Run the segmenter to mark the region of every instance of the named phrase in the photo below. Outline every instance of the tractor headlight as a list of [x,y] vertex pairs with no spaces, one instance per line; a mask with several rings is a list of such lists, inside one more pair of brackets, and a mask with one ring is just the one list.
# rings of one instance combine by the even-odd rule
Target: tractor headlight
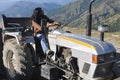
[[109,57],[113,59],[114,58],[114,54],[112,52],[112,55],[111,53]]
[[98,58],[98,63],[100,63],[104,62],[104,56],[103,55],[99,55]]
[[92,62],[95,63],[101,63],[106,62],[112,60],[114,60],[116,57],[116,53],[114,52],[112,53],[110,53],[102,55],[93,55],[92,58]]
[[110,53],[109,56],[110,59],[115,59],[116,55],[114,52],[112,53]]
[[93,55],[92,60],[93,63],[101,63],[105,61],[104,58],[104,56],[102,55]]

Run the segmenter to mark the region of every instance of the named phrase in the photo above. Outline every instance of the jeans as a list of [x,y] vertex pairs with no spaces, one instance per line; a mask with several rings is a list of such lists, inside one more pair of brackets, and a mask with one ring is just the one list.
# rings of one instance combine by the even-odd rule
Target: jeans
[[49,49],[48,44],[45,39],[45,36],[42,34],[37,34],[37,38],[38,38],[42,47],[43,52],[46,53],[47,50]]

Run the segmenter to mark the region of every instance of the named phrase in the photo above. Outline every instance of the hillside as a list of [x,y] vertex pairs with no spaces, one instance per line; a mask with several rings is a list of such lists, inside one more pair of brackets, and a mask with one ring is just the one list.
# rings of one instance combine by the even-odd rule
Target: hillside
[[10,7],[4,11],[2,12],[0,12],[2,14],[4,14],[8,16],[15,16],[13,17],[17,16],[19,17],[23,16],[21,17],[26,16],[31,16],[32,12],[33,12],[34,8],[38,7],[42,7],[45,12],[46,13],[47,13],[54,10],[59,8],[63,6],[55,3],[41,3],[37,2],[39,3],[24,1],[18,1],[20,2],[16,2],[16,4]]
[[[120,30],[119,25],[119,23],[118,23],[120,20],[120,0],[96,0],[94,4],[93,5],[92,9],[93,17],[93,21],[94,27],[92,27],[96,29],[96,25],[100,24],[101,23],[105,23],[109,25],[110,25],[110,31],[113,31]],[[59,21],[63,23],[69,23],[69,26],[74,27],[86,27],[87,25],[87,18],[89,6],[90,0],[79,0],[75,2],[67,5],[66,6],[61,8],[58,10],[57,10],[49,15],[52,18]],[[115,28],[112,27],[114,26]]]

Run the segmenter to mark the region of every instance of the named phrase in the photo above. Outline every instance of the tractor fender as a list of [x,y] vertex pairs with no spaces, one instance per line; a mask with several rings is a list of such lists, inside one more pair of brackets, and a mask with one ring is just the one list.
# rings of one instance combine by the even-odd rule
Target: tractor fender
[[9,39],[14,38],[16,39],[17,43],[17,44],[21,45],[19,44],[30,43],[34,43],[35,41],[34,42],[34,37],[30,36],[32,37],[25,37],[25,39],[26,40],[22,41],[20,39],[21,36],[19,32],[5,32],[3,35],[3,42],[4,42]]
[[20,45],[19,36],[20,38],[19,32],[5,32],[3,35],[3,42],[4,42],[9,39],[14,38],[16,39],[18,45],[19,43]]

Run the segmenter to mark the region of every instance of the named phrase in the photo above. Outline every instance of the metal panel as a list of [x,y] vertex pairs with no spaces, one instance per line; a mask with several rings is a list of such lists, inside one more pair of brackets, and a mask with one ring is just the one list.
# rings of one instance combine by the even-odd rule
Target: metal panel
[[90,68],[90,64],[86,63],[85,63],[82,71],[83,73],[88,74]]

